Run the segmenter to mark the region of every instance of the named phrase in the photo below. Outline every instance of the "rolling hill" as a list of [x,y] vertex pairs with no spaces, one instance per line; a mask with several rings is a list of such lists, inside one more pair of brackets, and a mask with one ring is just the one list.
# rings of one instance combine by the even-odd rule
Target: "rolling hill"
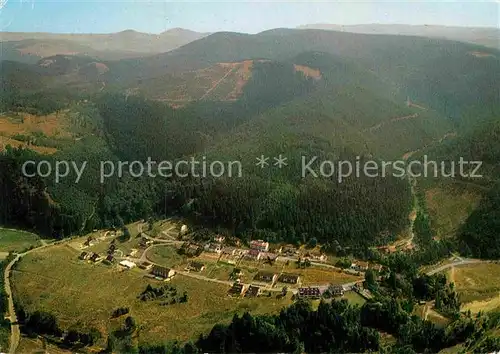
[[499,43],[500,30],[496,28],[474,27],[459,27],[431,25],[411,25],[395,24],[391,25],[381,24],[340,25],[330,24],[318,24],[299,25],[298,29],[315,29],[341,31],[353,33],[372,34],[399,35],[416,36],[447,39],[481,45],[492,48],[500,49],[500,41]]
[[74,55],[95,57],[104,60],[115,60],[125,58],[141,57],[150,54],[167,52],[193,41],[202,38],[209,34],[196,32],[179,28],[175,28],[159,34],[150,34],[129,30],[108,34],[67,34],[0,32],[1,60],[15,60],[33,64],[42,58],[57,55]]
[[[328,243],[333,241],[362,253],[369,245],[385,243],[407,227],[412,198],[407,180],[399,178],[354,178],[338,183],[336,178],[301,178],[299,157],[306,155],[331,160],[393,160],[441,143],[445,137],[459,133],[468,126],[496,116],[500,108],[497,82],[500,71],[500,51],[476,45],[442,39],[407,36],[373,35],[317,30],[276,29],[253,35],[225,32],[212,34],[165,53],[120,60],[103,60],[83,55],[57,55],[44,58],[31,65],[9,62],[3,67],[9,80],[5,91],[13,102],[3,110],[19,110],[25,107],[46,113],[53,105],[45,100],[50,92],[75,117],[78,124],[96,126],[99,132],[55,153],[52,158],[144,160],[148,157],[175,160],[206,156],[209,160],[241,160],[246,174],[240,179],[227,178],[155,180],[127,178],[110,180],[103,190],[96,188],[97,175],[90,175],[76,187],[70,184],[41,181],[57,204],[55,221],[45,225],[40,209],[36,221],[43,232],[51,235],[136,219],[152,213],[180,213],[203,225],[227,228],[244,238],[254,231],[266,239],[305,242],[312,237]],[[273,158],[283,153],[288,159],[288,169],[270,171],[255,166],[255,158],[263,154]],[[16,199],[13,203],[23,210],[25,203]],[[26,95],[32,94],[16,101],[17,90]],[[121,34],[135,39],[135,33]]]

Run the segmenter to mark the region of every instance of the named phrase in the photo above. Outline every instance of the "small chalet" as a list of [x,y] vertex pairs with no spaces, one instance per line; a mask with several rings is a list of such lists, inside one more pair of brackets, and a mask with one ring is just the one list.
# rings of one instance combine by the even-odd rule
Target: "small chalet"
[[384,246],[378,247],[379,250],[387,254],[393,253],[397,251],[397,250],[396,246],[392,245],[388,246]]
[[108,247],[108,252],[109,254],[113,254],[117,248],[115,244],[110,244],[109,249]]
[[278,279],[279,282],[284,283],[291,284],[295,284],[299,283],[300,279],[300,276],[298,275],[282,273]]
[[153,244],[153,241],[148,239],[144,237],[142,237],[139,243],[139,247],[142,248],[146,248],[152,244]]
[[204,264],[200,262],[199,262],[194,261],[190,262],[187,268],[191,271],[200,272],[204,270],[205,269],[205,265]]
[[166,281],[172,279],[176,273],[173,269],[168,268],[161,266],[154,265],[150,273],[156,277],[161,278]]
[[83,244],[84,247],[88,247],[92,246],[96,244],[96,242],[92,236],[89,236],[85,242]]
[[331,285],[329,288],[329,290],[332,294],[334,296],[343,296],[344,294],[344,289],[342,285]]
[[208,252],[217,253],[221,253],[222,251],[222,245],[218,243],[210,243],[205,246],[205,250]]
[[214,237],[214,241],[217,243],[221,243],[225,241],[225,237],[221,235],[218,235]]
[[105,262],[109,264],[110,264],[114,263],[115,259],[113,255],[112,254],[108,254],[104,261]]
[[363,261],[359,261],[357,262],[352,264],[351,267],[352,268],[357,271],[364,272],[367,270],[368,270],[369,266],[368,262]]
[[298,293],[299,297],[306,298],[310,298],[317,299],[321,297],[321,292],[319,288],[315,287],[309,287],[305,288],[300,288],[298,289]]
[[257,297],[260,293],[260,288],[256,286],[252,285],[250,285],[247,290],[244,296],[247,297]]
[[185,242],[182,246],[181,248],[187,256],[197,256],[202,253],[203,249],[204,248],[200,245],[195,243],[188,242]]
[[236,282],[235,282],[232,287],[228,290],[228,295],[231,296],[240,296],[243,294],[244,290],[244,286],[242,283]]
[[233,256],[237,254],[237,249],[234,247],[225,247],[222,249],[222,253],[228,255]]
[[283,247],[281,253],[285,255],[291,256],[297,254],[298,252],[298,250],[293,246],[288,245]]
[[266,260],[275,261],[278,257],[278,255],[274,253],[268,252],[266,253],[262,253],[261,258],[262,258]]
[[82,252],[79,257],[80,260],[88,260],[91,256],[91,254],[87,252]]
[[254,260],[260,260],[262,256],[262,252],[256,249],[251,249],[246,253],[245,258],[251,259]]
[[379,273],[381,272],[383,268],[382,265],[378,264],[370,264],[370,269],[371,269],[376,272]]
[[102,257],[97,253],[93,253],[91,257],[90,258],[91,261],[95,263],[100,261],[101,259],[102,261]]
[[278,275],[271,272],[266,272],[263,271],[259,272],[255,275],[254,280],[258,281],[263,282],[271,283],[276,281],[277,276]]
[[250,242],[250,248],[253,249],[258,250],[262,252],[267,252],[269,249],[269,242],[265,242],[262,240],[254,240]]

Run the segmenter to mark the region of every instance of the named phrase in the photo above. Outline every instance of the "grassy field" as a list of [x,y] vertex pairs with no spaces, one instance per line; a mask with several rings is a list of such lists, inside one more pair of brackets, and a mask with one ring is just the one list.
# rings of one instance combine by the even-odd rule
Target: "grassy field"
[[182,256],[177,253],[177,249],[170,246],[164,245],[158,245],[148,251],[147,257],[152,261],[159,264],[163,265],[167,267],[179,267],[182,265],[187,265],[188,262],[187,257]]
[[57,354],[71,354],[72,351],[62,349],[54,345],[47,343],[45,346],[47,351],[44,350],[44,343],[39,338],[34,338],[22,337],[18,346],[17,351],[18,353],[29,354],[42,354],[46,353]]
[[356,305],[362,306],[366,301],[364,298],[357,293],[353,291],[347,291],[349,292],[345,292],[342,298],[345,299],[347,299],[351,304]]
[[4,229],[0,228],[0,252],[20,252],[25,250],[33,246],[37,246],[41,243],[39,237],[33,234],[27,232],[16,230]]
[[28,311],[45,310],[55,313],[64,329],[76,323],[97,327],[105,334],[123,323],[123,319],[111,320],[110,315],[114,309],[125,306],[131,308],[131,314],[141,327],[139,340],[157,342],[166,339],[184,340],[197,337],[201,333],[209,331],[216,322],[229,322],[234,314],[249,311],[259,314],[276,312],[291,303],[290,297],[278,301],[275,297],[250,299],[227,297],[227,286],[186,277],[179,275],[170,282],[181,291],[187,291],[189,298],[188,303],[163,306],[150,302],[140,301],[137,297],[145,288],[147,284],[157,285],[162,283],[144,277],[144,273],[138,269],[123,272],[114,266],[92,265],[77,259],[78,251],[68,246],[56,246],[28,255],[21,261],[13,272],[13,286],[16,297]]
[[453,268],[447,271],[447,276],[449,280],[454,282],[465,310],[469,309],[474,312],[484,309],[494,309],[500,306],[500,264],[496,263],[483,263]]

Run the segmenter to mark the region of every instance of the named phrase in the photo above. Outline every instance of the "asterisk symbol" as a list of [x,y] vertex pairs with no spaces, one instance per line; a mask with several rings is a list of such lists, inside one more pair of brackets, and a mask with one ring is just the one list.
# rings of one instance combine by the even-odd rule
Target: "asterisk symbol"
[[264,156],[265,155],[261,155],[260,159],[258,156],[256,159],[258,162],[257,161],[256,166],[260,166],[262,168],[270,164],[268,162],[269,158]]
[[275,162],[274,165],[279,167],[280,168],[287,166],[287,158],[283,156],[280,154],[278,158],[274,157]]

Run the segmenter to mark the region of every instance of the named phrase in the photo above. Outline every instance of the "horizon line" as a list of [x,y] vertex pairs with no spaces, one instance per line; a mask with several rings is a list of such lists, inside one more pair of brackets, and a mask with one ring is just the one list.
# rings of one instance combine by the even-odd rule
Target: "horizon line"
[[132,32],[150,35],[161,35],[175,30],[192,32],[200,34],[207,34],[207,35],[216,33],[225,32],[247,34],[257,34],[278,29],[303,30],[311,29],[312,30],[329,30],[336,31],[333,29],[311,28],[303,28],[307,26],[338,26],[340,30],[342,27],[369,26],[397,26],[420,27],[435,27],[448,28],[473,29],[483,29],[500,30],[500,23],[498,27],[484,26],[461,26],[453,25],[431,24],[418,24],[396,23],[367,23],[349,24],[345,25],[333,23],[325,23],[314,23],[299,25],[295,27],[275,27],[263,30],[255,33],[240,31],[216,30],[218,31],[198,31],[187,28],[179,27],[174,27],[158,33],[138,31],[132,28],[129,28],[113,32],[57,32],[35,31],[0,31],[0,33],[21,33],[67,35],[108,35],[126,32]]

